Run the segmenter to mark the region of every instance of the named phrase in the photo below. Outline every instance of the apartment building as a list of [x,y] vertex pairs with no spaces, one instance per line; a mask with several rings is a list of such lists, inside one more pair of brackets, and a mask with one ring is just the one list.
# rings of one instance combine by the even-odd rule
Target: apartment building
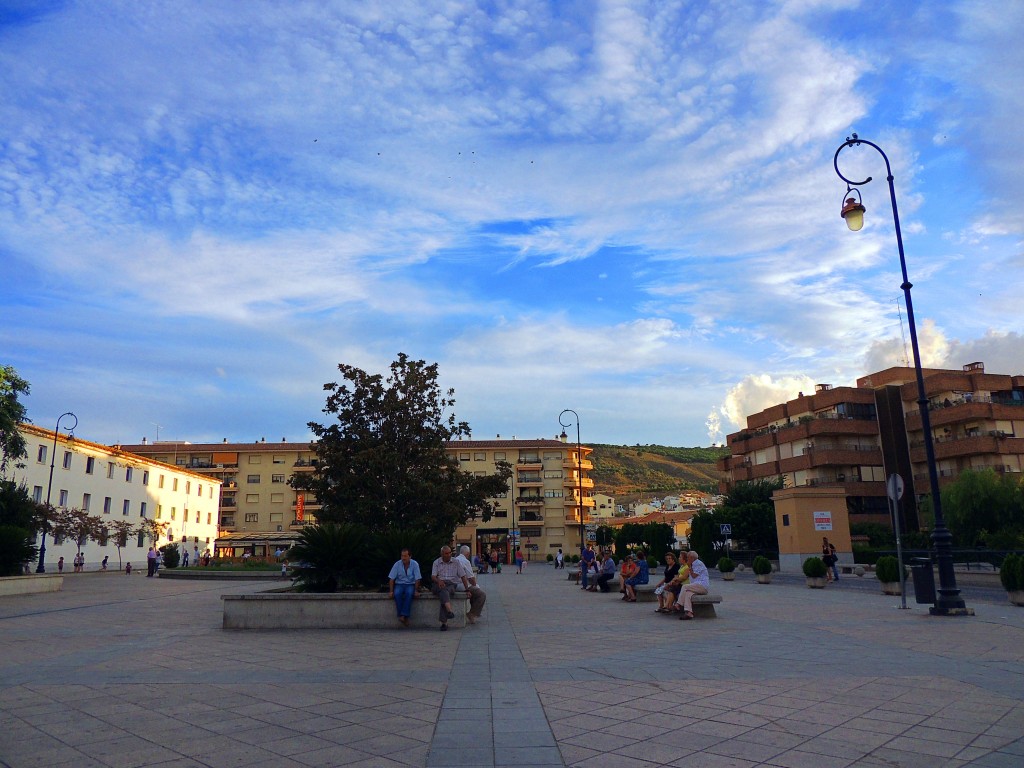
[[[201,552],[212,547],[217,534],[218,503],[220,496],[219,481],[174,465],[135,455],[117,446],[109,447],[63,433],[55,432],[24,423],[18,427],[26,442],[29,454],[23,468],[9,467],[8,477],[24,484],[35,502],[45,502],[50,487],[50,503],[55,507],[81,509],[105,521],[126,520],[134,525],[146,518],[164,523],[166,528],[155,543],[139,532],[122,548],[121,556],[124,561],[142,565],[149,546],[177,542],[191,551],[197,546]],[[117,549],[109,531],[82,546],[89,567],[99,563],[108,555],[116,569],[118,561]],[[48,571],[55,571],[58,559],[63,556],[69,567],[77,548],[74,542],[54,540],[47,536],[45,562]],[[50,463],[54,466],[51,485]]]
[[[860,378],[856,387],[817,386],[813,394],[800,393],[798,397],[747,417],[747,428],[727,437],[732,454],[718,461],[718,468],[727,473],[723,491],[737,481],[781,478],[786,488],[838,487],[844,489],[850,520],[888,523],[890,516],[884,480],[892,473],[904,478],[903,518],[908,529],[920,527],[916,501],[930,492],[915,372],[913,368],[895,367]],[[1024,469],[1024,376],[986,374],[982,362],[967,364],[962,370],[926,369],[924,375],[940,484],[950,482],[966,469],[986,469],[1015,473]]]
[[[496,512],[489,522],[474,521],[456,531],[456,542],[470,544],[475,554],[497,548],[508,563],[514,554],[514,532],[519,530],[519,545],[531,559],[578,545],[580,530],[578,493],[582,485],[583,525],[588,524],[594,505],[589,448],[583,446],[578,457],[576,446],[556,440],[497,440],[484,441],[466,440],[449,442],[447,448],[463,469],[480,475],[493,474],[498,461],[508,462],[514,469],[508,492],[491,500]],[[293,474],[314,471],[317,457],[308,443],[271,442],[231,443],[157,442],[123,446],[125,450],[220,481],[220,549],[229,555],[244,547],[261,554],[285,545],[305,525],[315,522],[319,507],[313,493],[297,491],[287,483]]]

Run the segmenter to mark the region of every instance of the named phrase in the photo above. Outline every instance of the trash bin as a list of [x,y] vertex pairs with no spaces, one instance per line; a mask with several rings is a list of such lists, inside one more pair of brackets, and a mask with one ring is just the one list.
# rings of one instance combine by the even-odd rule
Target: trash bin
[[920,604],[936,604],[936,593],[934,575],[930,558],[911,558],[910,563],[916,602]]

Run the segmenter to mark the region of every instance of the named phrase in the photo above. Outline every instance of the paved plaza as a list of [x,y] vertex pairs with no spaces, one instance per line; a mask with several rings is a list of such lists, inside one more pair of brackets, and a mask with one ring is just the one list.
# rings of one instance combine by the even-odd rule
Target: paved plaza
[[825,590],[807,590],[796,577],[757,586],[749,573],[712,587],[725,598],[716,620],[679,621],[653,613],[653,604],[626,604],[613,595],[585,593],[548,565],[530,564],[524,572],[479,577],[490,598],[480,623],[447,633],[419,630],[224,632],[220,627],[220,594],[266,590],[267,583],[168,580],[110,574],[67,575],[62,593],[0,599],[0,765],[10,768],[171,768],[399,766],[777,766],[781,768],[864,766],[1023,766],[1024,758],[1024,612],[993,595],[968,600],[975,618],[933,618],[921,607],[898,611],[899,600],[845,580]]

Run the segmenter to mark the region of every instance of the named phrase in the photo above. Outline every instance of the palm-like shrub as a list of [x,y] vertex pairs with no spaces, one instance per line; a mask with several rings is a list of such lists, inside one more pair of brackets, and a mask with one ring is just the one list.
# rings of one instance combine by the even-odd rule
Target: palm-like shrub
[[28,530],[16,526],[6,525],[0,525],[0,576],[13,576],[22,574],[23,564],[36,558],[38,554],[38,549],[30,543],[30,534]]
[[[370,543],[369,533],[363,526],[351,523],[306,526],[300,533],[298,542],[286,553],[296,574],[295,585],[300,592],[335,592],[341,589],[363,586],[369,575],[366,562]],[[371,574],[375,580],[378,574]]]
[[878,558],[876,565],[876,576],[879,581],[883,583],[893,583],[900,582],[899,571],[899,564],[897,558],[893,556],[883,556]]
[[730,558],[722,555],[717,562],[717,569],[722,573],[729,573],[735,571],[736,565],[734,561]]
[[803,564],[803,572],[807,578],[822,578],[826,576],[827,572],[827,568],[824,562],[820,557],[812,556],[805,560]]
[[1004,559],[1000,569],[1000,579],[1004,588],[1008,592],[1014,592],[1024,590],[1024,556],[1016,554],[1010,554]]
[[768,558],[758,555],[760,556],[755,557],[752,564],[752,570],[757,575],[767,575],[772,573],[772,566],[771,562]]

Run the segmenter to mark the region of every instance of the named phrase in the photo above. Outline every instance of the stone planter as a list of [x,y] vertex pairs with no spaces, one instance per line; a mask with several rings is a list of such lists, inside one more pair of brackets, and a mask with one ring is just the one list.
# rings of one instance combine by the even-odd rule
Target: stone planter
[[880,582],[882,593],[888,595],[898,596],[902,594],[901,584],[898,582]]
[[723,572],[721,575],[722,579],[727,581],[731,581],[735,580],[735,574],[734,570],[729,572]]
[[762,584],[770,584],[772,576],[771,574],[756,574],[757,583]]
[[1024,590],[1019,590],[1015,591],[1011,591],[1007,592],[1008,598],[1011,603],[1016,606],[1024,606]]
[[806,580],[808,588],[817,589],[825,589],[827,582],[827,577],[806,577]]
[[[266,592],[246,595],[223,595],[223,629],[273,630],[284,629],[365,629],[402,628],[397,621],[394,601],[385,593],[280,593]],[[438,600],[430,592],[422,592],[413,600],[410,620],[411,626],[438,629]],[[460,592],[453,601],[454,618],[447,621],[450,628],[460,628],[466,626],[467,595]]]
[[31,574],[33,575],[5,577],[0,578],[0,596],[6,596],[36,594],[62,591],[63,575],[57,574]]

